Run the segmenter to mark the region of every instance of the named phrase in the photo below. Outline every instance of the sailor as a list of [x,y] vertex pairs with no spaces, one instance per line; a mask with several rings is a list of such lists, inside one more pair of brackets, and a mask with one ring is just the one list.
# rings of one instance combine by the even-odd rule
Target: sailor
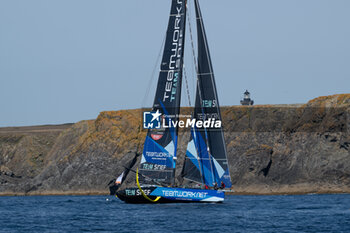
[[216,181],[214,184],[214,189],[217,190],[218,190],[218,185]]
[[220,189],[224,189],[226,187],[223,181],[221,181]]

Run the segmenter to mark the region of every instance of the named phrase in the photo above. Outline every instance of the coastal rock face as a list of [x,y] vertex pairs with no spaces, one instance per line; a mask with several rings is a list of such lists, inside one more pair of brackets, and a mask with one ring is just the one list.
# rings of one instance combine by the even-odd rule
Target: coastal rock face
[[[350,192],[350,107],[350,93],[316,98],[303,105],[232,106],[222,108],[222,114],[233,188],[237,193],[259,193],[263,194],[282,193],[329,192]],[[82,121],[73,125],[6,128],[0,128],[0,195],[45,194],[103,194],[108,193],[107,183],[124,170],[123,166],[133,158],[136,152],[141,153],[146,132],[139,130],[141,126],[141,110],[125,110],[112,112],[102,112],[96,120]],[[178,166],[181,168],[187,141],[189,137],[188,132],[180,130]],[[134,183],[134,176],[131,172],[127,183]]]

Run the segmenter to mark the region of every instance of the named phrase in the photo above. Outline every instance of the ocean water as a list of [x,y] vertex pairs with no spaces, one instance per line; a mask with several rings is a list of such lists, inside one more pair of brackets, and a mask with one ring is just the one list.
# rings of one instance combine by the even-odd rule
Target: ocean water
[[37,196],[15,197],[0,197],[0,232],[291,232],[350,232],[350,195],[294,195],[272,196],[227,196],[224,204],[206,204],[202,203],[180,204],[137,204],[126,204],[111,196]]

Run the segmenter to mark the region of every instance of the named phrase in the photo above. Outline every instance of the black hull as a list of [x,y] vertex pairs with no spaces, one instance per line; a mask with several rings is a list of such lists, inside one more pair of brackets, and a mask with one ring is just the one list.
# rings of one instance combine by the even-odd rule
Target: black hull
[[[115,195],[121,200],[129,204],[153,204],[172,203],[186,203],[197,202],[195,201],[186,201],[174,200],[170,200],[165,198],[161,198],[156,202],[152,202],[148,200],[142,196],[124,196],[119,194]],[[150,198],[154,200],[158,197],[152,196],[147,196]]]
[[[127,203],[132,204],[145,204],[164,203],[172,203],[172,201],[164,198],[160,198],[157,202],[152,202],[148,200],[142,195],[137,187],[129,189],[128,190],[135,191],[136,194],[134,195],[127,195],[126,193],[127,191],[126,189],[118,191],[116,194],[117,197],[121,200]],[[155,187],[151,187],[145,189],[146,192],[150,192],[154,191]],[[154,200],[158,197],[156,196],[146,195],[152,200]]]
[[[157,202],[152,202],[148,200],[142,196],[127,196],[120,194],[115,195],[121,200],[129,204],[153,204],[172,203],[191,203],[197,202],[199,201],[176,200],[172,200],[164,198],[161,197]],[[154,200],[158,197],[154,196],[147,196],[151,199]]]
[[113,186],[109,186],[110,194],[111,195],[116,195],[120,185],[111,185]]
[[[170,203],[196,203],[200,202],[207,203],[222,203],[224,200],[224,193],[221,191],[212,190],[190,189],[175,188],[151,187],[142,187],[142,189],[147,198],[145,197],[137,187],[132,187],[134,188],[129,188],[118,191],[116,195],[119,199],[127,203],[134,204],[147,204]],[[188,197],[181,196],[177,197],[175,196],[171,196],[157,195],[149,195],[153,193],[160,189],[163,190],[167,193],[177,193],[181,195],[190,193],[193,197]],[[198,196],[194,197],[196,193]]]

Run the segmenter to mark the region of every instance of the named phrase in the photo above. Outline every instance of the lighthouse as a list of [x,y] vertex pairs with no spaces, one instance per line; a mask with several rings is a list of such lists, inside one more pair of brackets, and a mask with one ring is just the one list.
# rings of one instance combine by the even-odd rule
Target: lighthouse
[[250,93],[247,89],[244,93],[244,97],[243,100],[242,100],[239,102],[243,105],[253,105],[254,103],[254,102],[250,97]]

